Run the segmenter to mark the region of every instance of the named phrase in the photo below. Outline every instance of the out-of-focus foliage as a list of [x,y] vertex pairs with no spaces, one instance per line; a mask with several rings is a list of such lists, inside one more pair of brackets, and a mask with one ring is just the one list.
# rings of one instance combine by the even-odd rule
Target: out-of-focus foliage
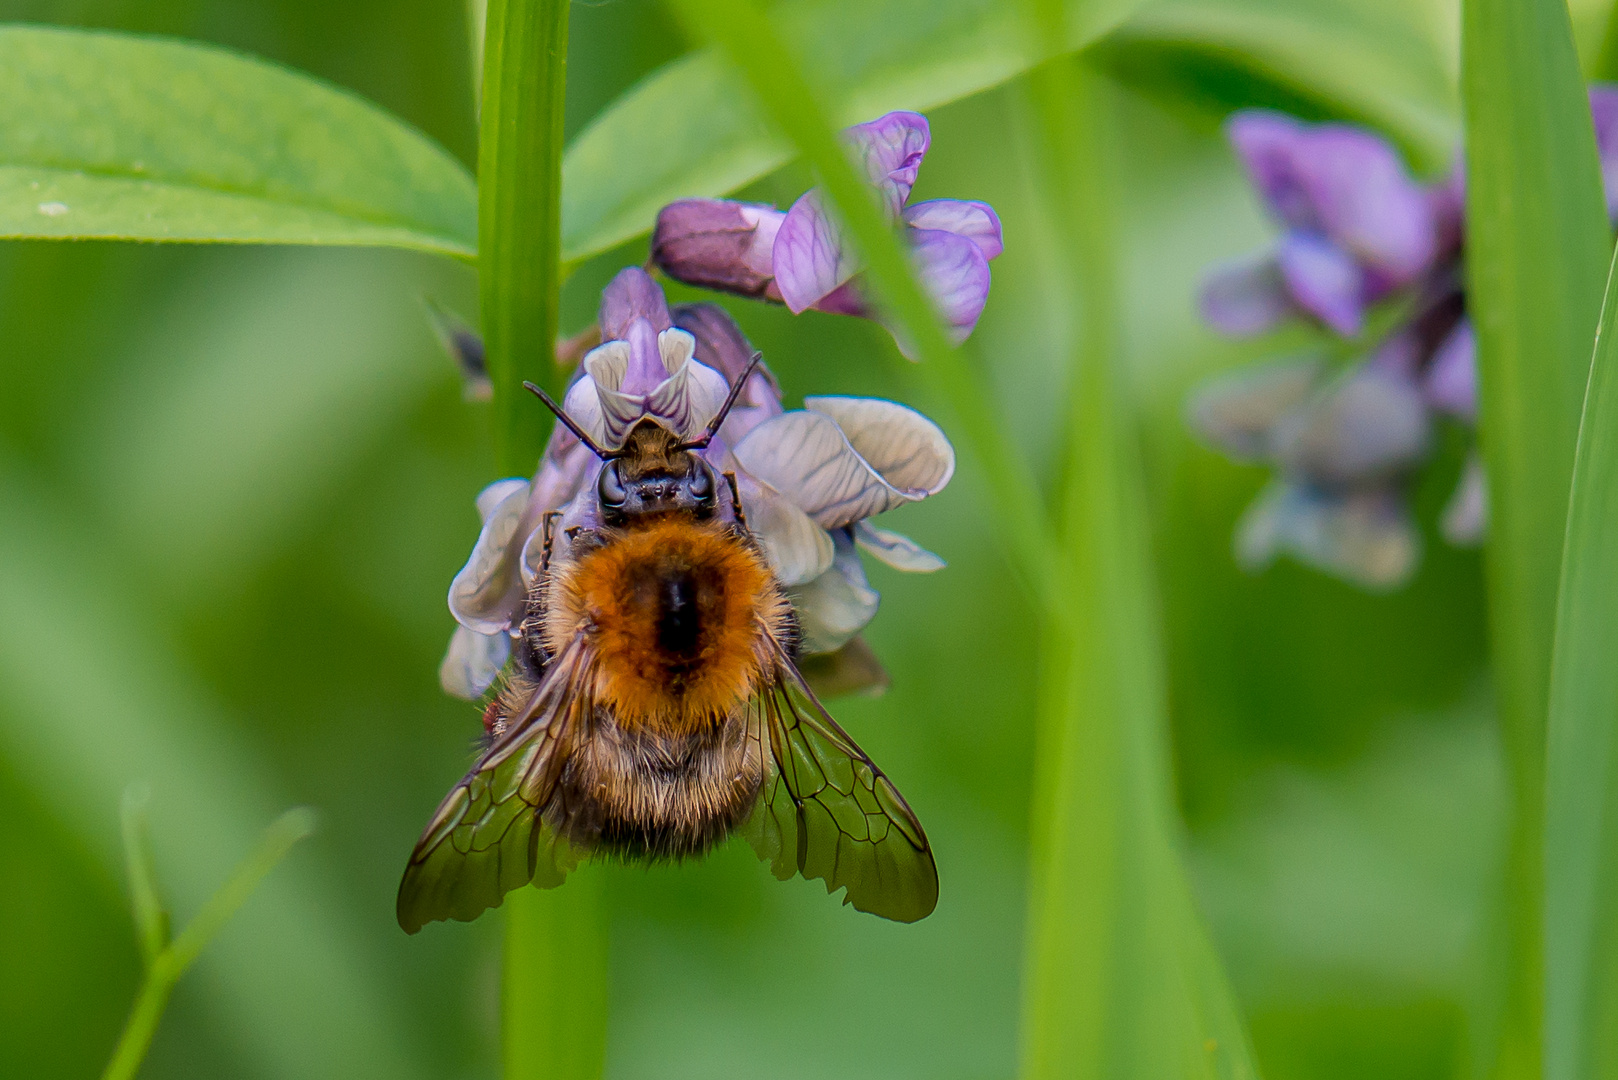
[[[151,783],[158,869],[178,918],[191,913],[271,813],[295,801],[318,807],[324,825],[248,903],[176,995],[145,1076],[484,1078],[496,1075],[498,926],[493,918],[404,937],[390,914],[401,863],[427,813],[469,760],[476,708],[441,697],[435,671],[450,625],[442,594],[476,534],[472,496],[493,474],[484,408],[467,405],[419,310],[420,292],[475,311],[470,271],[407,253],[5,244],[0,253],[0,842],[0,1076],[83,1077],[104,1063],[136,985],[138,958],[119,871],[116,797],[130,778]],[[1192,8],[1177,0],[1138,11],[1100,53],[1119,81],[1123,338],[1140,415],[1169,670],[1175,765],[1201,900],[1249,1021],[1266,1078],[1448,1077],[1464,1063],[1480,900],[1498,869],[1502,784],[1485,663],[1480,559],[1436,543],[1410,589],[1376,598],[1287,563],[1247,577],[1229,559],[1229,530],[1264,478],[1193,443],[1181,413],[1190,386],[1276,348],[1218,342],[1196,324],[1192,298],[1206,264],[1262,245],[1270,234],[1216,127],[1229,107],[1259,103],[1386,124],[1429,171],[1447,165],[1456,119],[1456,6],[1371,0],[1234,0]],[[1032,738],[1033,619],[1005,565],[983,478],[969,464],[947,495],[901,512],[898,526],[951,564],[919,579],[872,568],[885,608],[868,635],[894,676],[886,698],[837,701],[832,711],[902,785],[938,848],[945,899],[930,920],[902,928],[841,909],[812,884],[775,882],[744,847],[683,868],[603,868],[612,954],[609,1077],[1007,1077],[1015,1068]],[[303,69],[393,110],[470,164],[476,137],[461,5],[295,0],[6,0],[0,17],[195,37]],[[917,191],[992,201],[1008,237],[986,314],[971,345],[1043,486],[1051,485],[1065,341],[1079,319],[1013,146],[1035,136],[1018,81],[933,111],[934,143]],[[909,377],[879,326],[731,304],[789,392],[899,396],[952,425],[950,410]],[[573,7],[567,122],[572,132],[684,48],[660,8],[640,0]],[[584,325],[609,274],[646,253],[632,243],[582,263],[563,296],[563,330]],[[1416,497],[1429,530],[1462,462],[1458,444]],[[745,191],[782,202],[812,183],[792,164]],[[1601,41],[1606,7],[1591,1],[1575,11],[1587,57]],[[1360,20],[1365,31],[1304,33],[1316,20]],[[668,114],[671,131],[701,122],[696,111]],[[876,23],[889,4],[858,5]]]
[[475,184],[465,169],[432,143],[369,104],[284,69],[190,43],[27,27],[0,28],[0,97],[5,110],[0,132],[0,236],[395,246],[467,256],[474,254]]

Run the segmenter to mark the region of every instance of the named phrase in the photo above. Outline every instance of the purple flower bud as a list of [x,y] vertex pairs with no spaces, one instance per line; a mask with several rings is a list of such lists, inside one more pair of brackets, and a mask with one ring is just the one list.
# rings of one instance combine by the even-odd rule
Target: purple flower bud
[[764,296],[774,277],[771,255],[777,233],[785,214],[769,206],[711,199],[688,199],[669,204],[660,211],[651,244],[651,260],[670,277],[686,283],[756,298]]
[[[861,261],[818,188],[799,197],[785,214],[768,206],[695,198],[670,204],[660,213],[652,244],[652,261],[672,278],[688,283],[783,303],[796,314],[810,309],[875,318],[875,313],[859,285]],[[881,193],[890,217],[904,222],[920,280],[958,341],[971,333],[983,309],[991,282],[987,263],[1003,251],[1000,221],[991,207],[981,202],[939,199],[906,206],[931,139],[926,119],[916,113],[894,112],[844,132],[870,183]]]
[[1610,220],[1618,220],[1618,86],[1608,83],[1591,83],[1589,90],[1589,96],[1608,212]]
[[1423,381],[1423,390],[1427,400],[1434,408],[1451,414],[1470,423],[1476,420],[1477,405],[1476,344],[1471,322],[1463,318],[1434,352]]

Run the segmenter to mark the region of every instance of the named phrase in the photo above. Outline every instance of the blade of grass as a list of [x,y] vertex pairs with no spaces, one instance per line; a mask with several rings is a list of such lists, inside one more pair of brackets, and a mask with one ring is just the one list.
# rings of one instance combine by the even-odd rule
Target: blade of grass
[[533,470],[543,447],[542,413],[521,388],[526,379],[556,392],[560,373],[550,360],[557,332],[560,279],[560,196],[568,5],[566,0],[492,0],[487,9],[479,157],[478,217],[480,302],[487,368],[494,387],[495,446],[501,475],[525,475]]
[[1610,914],[1618,907],[1618,743],[1618,667],[1612,663],[1612,643],[1618,639],[1618,267],[1610,274],[1577,443],[1559,595],[1547,736],[1545,1076],[1550,1080],[1579,1080],[1618,1077],[1618,1047],[1612,1035],[1618,1022],[1618,941]]
[[1610,246],[1592,126],[1565,3],[1560,0],[1464,0],[1462,84],[1468,166],[1468,303],[1477,331],[1483,447],[1490,480],[1491,534],[1485,561],[1490,597],[1490,636],[1505,751],[1513,790],[1513,817],[1500,917],[1498,1023],[1477,1049],[1498,1077],[1538,1078],[1542,1071],[1545,732],[1557,587],[1578,418]]
[[[501,474],[525,475],[535,468],[543,446],[542,412],[522,389],[525,378],[558,393],[561,371],[554,361],[560,285],[561,173],[568,0],[491,0],[487,7],[479,164],[480,291],[486,364],[493,390],[494,437]],[[502,994],[504,1077],[509,1080],[594,1080],[602,1075],[606,1032],[606,948],[599,879],[586,870],[558,892],[520,891],[508,900]]]
[[[298,841],[314,832],[314,813],[303,806],[286,811],[266,829],[259,843],[172,942],[158,940],[158,949],[146,958],[145,974],[132,1011],[101,1080],[134,1080],[150,1046],[174,987],[206,947],[269,873]],[[124,823],[127,862],[130,867],[134,914],[144,951],[151,943],[148,936],[167,932],[157,899],[146,837],[143,796],[126,797]],[[160,922],[150,922],[154,910]]]
[[[1037,730],[1022,1048],[1024,1078],[1076,1077],[1253,1076],[1245,1031],[1191,896],[1179,850],[1167,749],[1166,677],[1145,508],[1143,469],[1119,365],[1114,197],[1108,159],[1115,153],[1106,83],[1067,59],[1045,65],[1030,80],[1042,198],[1062,251],[1068,252],[1081,305],[1078,340],[1074,343],[1061,510],[1064,570],[1061,619],[1042,633],[1041,709]],[[1030,0],[1030,26],[1041,38],[1059,34],[1063,11],[1048,0]]]
[[143,785],[131,785],[125,792],[122,810],[122,824],[126,871],[129,879],[132,910],[144,966],[149,968],[168,944],[170,935],[169,918],[157,895],[146,812],[150,791]]

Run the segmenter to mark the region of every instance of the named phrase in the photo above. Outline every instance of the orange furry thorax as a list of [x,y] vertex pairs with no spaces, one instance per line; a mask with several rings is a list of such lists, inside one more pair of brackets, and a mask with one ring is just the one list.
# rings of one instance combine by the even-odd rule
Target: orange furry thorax
[[784,596],[758,552],[726,525],[672,515],[602,533],[603,545],[553,569],[546,600],[546,639],[554,652],[583,628],[594,655],[592,690],[596,702],[610,709],[618,726],[628,731],[643,728],[670,734],[694,732],[721,723],[757,690],[763,677],[769,633],[781,634],[790,617]]

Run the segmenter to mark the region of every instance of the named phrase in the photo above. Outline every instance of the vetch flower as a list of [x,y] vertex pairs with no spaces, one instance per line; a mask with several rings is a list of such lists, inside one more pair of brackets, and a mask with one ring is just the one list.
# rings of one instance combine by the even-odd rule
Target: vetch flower
[[1285,230],[1274,249],[1216,270],[1205,283],[1200,307],[1208,324],[1235,337],[1267,332],[1290,314],[1305,315],[1346,337],[1359,334],[1367,307],[1422,276],[1439,252],[1440,235],[1432,199],[1408,173],[1393,147],[1372,133],[1344,124],[1308,124],[1278,113],[1252,109],[1234,114],[1226,133],[1266,205]]
[[[795,606],[805,654],[830,654],[827,662],[810,666],[842,690],[880,687],[885,677],[855,639],[876,613],[879,597],[864,576],[859,550],[906,571],[931,571],[944,563],[902,536],[869,526],[868,517],[941,491],[954,472],[954,451],[938,427],[915,411],[888,401],[842,397],[808,398],[805,410],[783,411],[780,390],[766,368],[753,367],[733,409],[702,454],[717,473],[733,473],[747,524]],[[600,446],[617,447],[637,421],[648,416],[688,438],[705,430],[737,379],[747,372],[754,351],[729,316],[711,303],[669,308],[659,287],[638,267],[623,270],[604,291],[599,320],[603,343],[586,354],[565,399],[564,411]],[[558,424],[533,480],[505,479],[487,487],[478,498],[483,527],[471,556],[450,587],[449,608],[459,624],[440,673],[446,691],[475,699],[489,688],[506,662],[541,558],[544,515],[560,510],[559,529],[602,523],[593,476],[597,458],[574,434]]]
[[1237,562],[1252,572],[1264,568],[1281,552],[1374,591],[1395,588],[1410,579],[1420,554],[1419,534],[1404,498],[1404,481],[1410,470],[1425,458],[1431,437],[1429,415],[1420,389],[1394,359],[1386,355],[1334,375],[1318,360],[1285,361],[1216,378],[1192,396],[1191,424],[1207,441],[1238,460],[1261,462],[1275,467],[1277,476],[1244,514],[1235,536]]
[[[688,199],[669,204],[660,212],[652,241],[652,261],[669,276],[686,283],[782,303],[796,314],[811,309],[878,319],[858,278],[862,267],[843,226],[818,188],[805,193],[785,212],[768,205],[711,199]],[[986,203],[948,199],[908,202],[931,138],[926,118],[912,112],[893,112],[844,132],[892,221],[902,222],[919,277],[958,342],[970,334],[983,310],[990,287],[989,263],[1003,248],[999,218]]]

